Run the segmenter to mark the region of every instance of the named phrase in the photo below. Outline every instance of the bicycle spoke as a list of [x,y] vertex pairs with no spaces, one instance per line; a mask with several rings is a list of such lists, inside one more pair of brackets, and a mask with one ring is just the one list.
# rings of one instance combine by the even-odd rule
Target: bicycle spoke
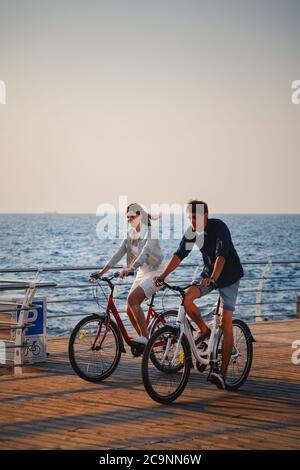
[[232,386],[239,382],[245,371],[246,370],[248,357],[247,350],[247,339],[243,331],[239,326],[234,324],[233,329],[234,344],[233,351],[228,367],[226,380],[227,384]]
[[71,344],[71,350],[70,355],[71,363],[75,371],[83,378],[87,380],[101,380],[102,377],[106,376],[119,358],[119,352],[117,348],[118,341],[117,341],[114,330],[111,325],[107,326],[104,322],[100,323],[98,318],[88,319],[79,326],[74,329],[74,333]]

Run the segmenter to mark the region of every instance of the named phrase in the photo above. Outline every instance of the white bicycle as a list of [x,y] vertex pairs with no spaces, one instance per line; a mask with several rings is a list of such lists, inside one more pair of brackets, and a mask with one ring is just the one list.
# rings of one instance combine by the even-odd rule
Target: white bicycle
[[[192,356],[196,359],[196,368],[202,373],[209,365],[209,375],[212,371],[219,372],[222,359],[223,332],[220,326],[220,296],[216,306],[211,311],[213,318],[210,339],[196,345],[186,316],[186,312],[184,307],[185,291],[189,286],[184,287],[172,286],[164,282],[164,286],[181,294],[181,303],[179,308],[175,326],[168,325],[158,329],[149,340],[145,349],[142,362],[142,376],[145,389],[151,398],[158,402],[166,404],[173,402],[183,393],[188,381],[191,367],[193,367]],[[253,342],[255,341],[247,324],[239,319],[233,319],[233,328],[234,344],[228,369],[226,383],[226,390],[236,390],[242,386],[248,377],[251,367],[253,355]]]

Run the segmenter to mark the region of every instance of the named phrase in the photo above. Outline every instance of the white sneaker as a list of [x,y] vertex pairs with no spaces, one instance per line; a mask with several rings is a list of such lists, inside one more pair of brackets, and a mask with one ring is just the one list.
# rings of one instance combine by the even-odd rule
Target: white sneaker
[[147,345],[148,341],[148,339],[146,337],[142,336],[135,338],[132,339],[132,342],[144,345]]

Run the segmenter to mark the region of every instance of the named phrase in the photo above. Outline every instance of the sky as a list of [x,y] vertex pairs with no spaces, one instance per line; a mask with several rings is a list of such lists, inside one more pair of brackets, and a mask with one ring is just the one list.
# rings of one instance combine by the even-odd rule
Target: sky
[[31,213],[49,211],[77,213],[95,213],[100,204],[118,204],[119,196],[126,196],[129,202],[139,202],[149,207],[153,204],[183,204],[190,198],[205,200],[213,213],[299,213],[299,172],[300,106],[292,103],[292,82],[300,79],[300,2],[296,0],[209,0],[109,0],[0,0],[0,79],[6,84],[6,104],[0,104],[0,157],[1,165],[0,212]]

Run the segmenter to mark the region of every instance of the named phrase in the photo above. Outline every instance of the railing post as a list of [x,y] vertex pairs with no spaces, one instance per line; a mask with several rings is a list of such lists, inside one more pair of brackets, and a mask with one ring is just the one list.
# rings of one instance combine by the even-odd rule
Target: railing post
[[272,264],[271,258],[263,268],[260,276],[257,288],[256,297],[256,311],[255,320],[256,322],[261,321],[263,320],[262,315],[261,303],[262,301],[262,294],[265,278],[265,274]]
[[300,295],[297,295],[296,310],[296,318],[299,319],[300,319]]
[[[23,371],[23,360],[22,355],[24,339],[24,328],[23,328],[27,320],[27,317],[28,313],[23,309],[21,309],[19,314],[18,325],[18,329],[15,330],[14,361],[14,375],[22,375]],[[17,311],[17,306],[16,308],[16,313]]]

